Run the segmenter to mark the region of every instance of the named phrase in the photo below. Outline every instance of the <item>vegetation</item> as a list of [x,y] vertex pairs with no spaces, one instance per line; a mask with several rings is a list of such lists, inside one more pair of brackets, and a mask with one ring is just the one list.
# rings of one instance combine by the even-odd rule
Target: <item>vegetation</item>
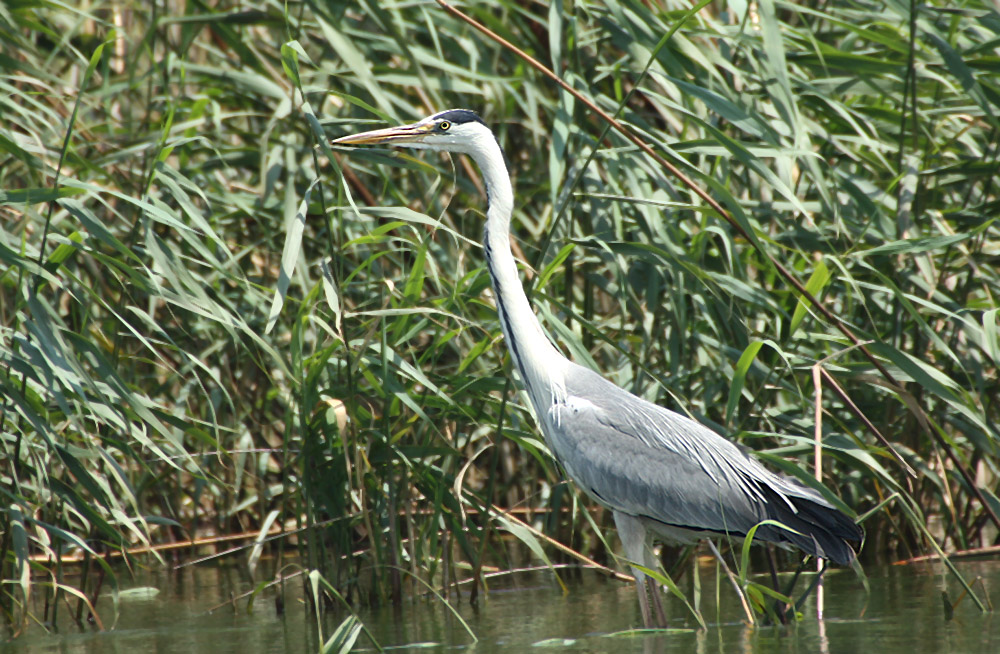
[[[484,200],[474,168],[462,158],[329,150],[322,138],[461,106],[479,110],[506,148],[516,189],[515,239],[538,313],[560,348],[633,392],[693,416],[754,449],[787,473],[811,479],[816,451],[831,498],[864,515],[866,560],[998,544],[998,297],[1000,293],[1000,14],[985,0],[909,3],[860,0],[716,2],[697,8],[682,0],[472,3],[459,7],[534,57],[694,179],[748,232],[749,239],[576,99],[505,48],[432,3],[98,1],[81,8],[24,0],[0,7],[3,68],[0,78],[0,434],[1,442],[0,611],[11,633],[66,617],[85,621],[102,583],[114,589],[113,556],[157,566],[153,546],[233,533],[263,536],[249,558],[297,547],[314,589],[356,601],[384,601],[480,575],[483,564],[517,568],[526,555],[549,563],[568,558],[551,540],[612,566],[610,518],[563,481],[509,372],[478,243]],[[821,314],[778,273],[777,264],[802,283],[832,314]],[[67,577],[67,561],[80,557],[86,574]],[[360,627],[352,621],[339,636],[352,643]],[[837,321],[866,345],[853,345]]]

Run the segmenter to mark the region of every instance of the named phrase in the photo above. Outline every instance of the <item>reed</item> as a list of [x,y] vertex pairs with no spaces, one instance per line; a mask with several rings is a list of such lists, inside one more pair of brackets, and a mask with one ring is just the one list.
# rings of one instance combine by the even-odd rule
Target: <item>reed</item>
[[[553,564],[583,557],[609,564],[610,520],[565,483],[512,383],[478,242],[485,200],[468,161],[366,150],[345,159],[319,144],[367,123],[404,122],[448,106],[476,108],[500,135],[516,185],[515,239],[538,313],[560,348],[637,394],[691,414],[803,480],[818,471],[838,502],[865,515],[865,559],[888,560],[995,545],[998,537],[998,199],[999,19],[991,3],[715,2],[694,13],[687,2],[474,3],[457,6],[545,64],[703,186],[752,237],[747,240],[658,165],[514,54],[434,5],[418,3],[119,2],[74,9],[24,2],[0,10],[3,69],[0,78],[0,430],[3,446],[0,523],[0,610],[9,632],[116,609],[97,605],[98,592],[118,583],[111,560],[120,554],[154,566],[166,560],[153,546],[233,533],[287,533],[258,543],[247,560],[290,551],[348,603],[390,601],[429,586],[448,599],[454,581],[533,559]],[[777,275],[774,261],[787,269],[866,345],[867,355]],[[344,621],[343,643],[358,636],[357,623]],[[74,556],[89,574],[66,576]]]

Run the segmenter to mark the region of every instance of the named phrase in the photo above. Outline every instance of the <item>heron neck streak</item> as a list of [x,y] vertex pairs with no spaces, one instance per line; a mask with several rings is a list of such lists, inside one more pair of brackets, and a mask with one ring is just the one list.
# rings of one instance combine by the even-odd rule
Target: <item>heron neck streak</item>
[[561,400],[564,393],[563,371],[568,362],[549,340],[531,308],[520,281],[515,261],[511,251],[509,230],[513,204],[513,193],[509,177],[499,146],[493,138],[489,144],[484,140],[472,155],[481,169],[489,199],[483,243],[501,325],[509,349],[539,418],[547,411],[553,402]]

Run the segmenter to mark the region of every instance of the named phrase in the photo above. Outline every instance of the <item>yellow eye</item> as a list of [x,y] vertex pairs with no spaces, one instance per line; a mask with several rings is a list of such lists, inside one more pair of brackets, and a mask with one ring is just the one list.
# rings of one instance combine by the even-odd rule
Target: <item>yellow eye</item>
[[451,127],[451,123],[447,121],[443,121],[439,124],[438,128],[442,131],[446,131]]

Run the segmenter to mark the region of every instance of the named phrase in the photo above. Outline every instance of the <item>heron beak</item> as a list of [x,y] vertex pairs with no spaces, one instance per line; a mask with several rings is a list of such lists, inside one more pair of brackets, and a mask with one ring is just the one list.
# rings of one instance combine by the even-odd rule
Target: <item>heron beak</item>
[[427,134],[433,130],[433,124],[414,123],[412,124],[376,130],[346,136],[330,141],[334,145],[349,145],[404,144],[418,142]]

